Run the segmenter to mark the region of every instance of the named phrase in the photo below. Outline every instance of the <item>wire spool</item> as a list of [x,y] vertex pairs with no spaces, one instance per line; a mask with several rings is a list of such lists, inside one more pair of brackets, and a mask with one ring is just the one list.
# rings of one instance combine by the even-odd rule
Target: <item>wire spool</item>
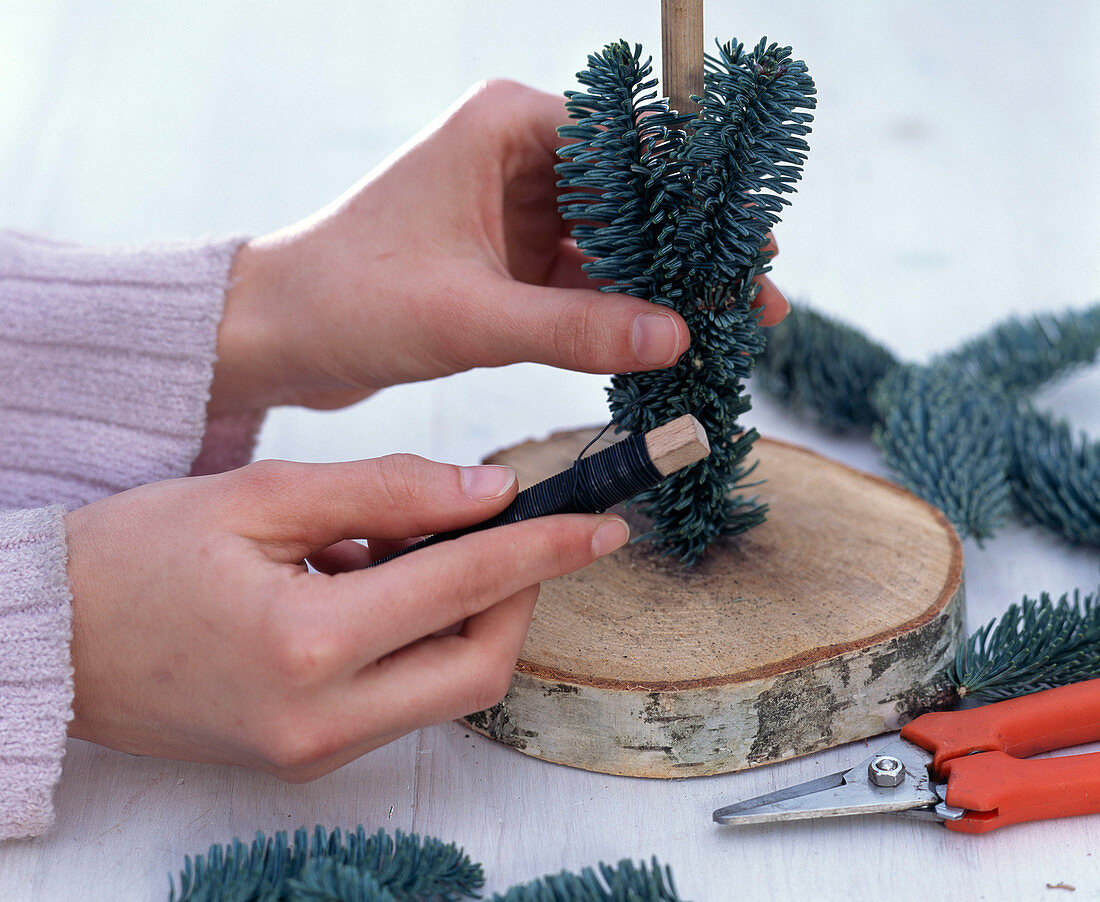
[[698,461],[709,454],[709,443],[701,425],[692,415],[683,415],[645,434],[635,434],[600,450],[589,457],[584,456],[588,446],[582,449],[570,467],[521,491],[506,509],[489,520],[466,528],[433,535],[372,563],[376,566],[419,549],[474,532],[538,517],[567,513],[601,513],[615,505],[625,502],[680,469]]

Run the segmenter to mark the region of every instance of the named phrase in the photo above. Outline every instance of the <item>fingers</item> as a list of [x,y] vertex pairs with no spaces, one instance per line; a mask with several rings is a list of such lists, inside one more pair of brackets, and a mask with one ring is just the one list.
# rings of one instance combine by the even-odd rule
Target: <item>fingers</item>
[[329,575],[362,569],[399,551],[411,544],[415,544],[421,536],[399,539],[384,539],[372,538],[366,546],[354,540],[344,540],[308,555],[308,563],[320,572]]
[[[504,280],[504,285],[496,284],[495,277],[478,301],[484,305],[481,319],[476,315],[462,317],[469,327],[462,340],[463,365],[501,365],[529,361],[590,373],[619,373],[665,368],[675,363],[691,344],[687,323],[672,309],[625,295],[574,288],[546,288]],[[767,276],[759,276],[755,283],[760,287],[752,306],[762,308],[761,325],[773,326],[781,322],[791,308],[787,299]],[[564,270],[554,275],[558,284],[583,284],[587,277],[578,270],[571,274]],[[494,302],[495,292],[507,292],[509,296]],[[492,318],[483,313],[491,308]]]
[[753,303],[754,308],[763,308],[760,320],[760,324],[764,326],[773,326],[782,321],[790,310],[790,303],[774,284],[767,276],[760,276],[755,281],[759,288],[757,295]]
[[[790,310],[790,303],[769,278],[763,275],[754,280],[759,289],[757,295],[752,304],[753,308],[763,308],[761,313],[760,324],[764,326],[773,326],[782,321]],[[762,249],[767,258],[771,261],[778,253],[778,248],[773,235],[768,232],[768,241]]]
[[[464,337],[461,365],[494,365],[530,361],[586,372],[617,373],[670,367],[686,350],[691,337],[684,321],[667,307],[657,313],[642,300],[611,294],[594,295],[591,290],[598,287],[581,268],[585,258],[567,236],[573,224],[561,220],[557,253],[540,238],[531,254],[542,262],[538,267],[520,266],[522,273],[538,270],[538,277],[517,276],[519,282],[504,276],[491,280],[479,293],[479,310],[462,319],[472,326]],[[534,181],[542,211],[557,150],[564,142],[557,134],[557,127],[569,120],[561,98],[511,82],[497,81],[485,84],[466,99],[462,108],[495,132],[506,148],[505,184],[511,184],[517,171],[526,172]],[[762,325],[778,324],[790,306],[769,279],[761,279],[756,305],[762,307]],[[516,245],[524,241],[512,241],[508,258],[515,269]],[[771,235],[764,251],[773,257],[777,250]],[[653,314],[649,319],[637,319],[646,312]],[[540,227],[535,234],[545,236],[546,230]]]
[[468,620],[459,634],[421,640],[366,666],[324,698],[322,712],[315,706],[310,717],[296,723],[293,740],[274,762],[266,762],[266,768],[283,778],[297,783],[317,778],[408,732],[490,707],[504,697],[524,642],[538,594],[537,585],[521,591]]
[[[297,561],[348,538],[398,539],[454,529],[484,521],[504,508],[516,495],[516,478],[511,468],[492,466],[461,467],[429,461],[412,455],[394,455],[378,459],[328,464],[302,464],[279,461],[262,461],[215,479],[231,488],[224,494],[242,525],[242,532],[265,544],[276,560]],[[341,557],[348,549],[334,553]]]
[[[625,522],[616,516],[561,515],[539,518],[470,534],[421,549],[368,570],[341,574],[316,590],[330,623],[337,625],[338,645],[331,657],[335,660],[364,663],[482,612],[526,587],[574,571],[623,545],[630,534]],[[371,605],[364,604],[364,597],[372,598]]]
[[423,536],[415,536],[403,539],[387,539],[371,538],[369,544],[370,563],[373,563],[384,559],[419,541]]
[[[556,150],[567,142],[556,134],[559,127],[569,121],[564,99],[560,94],[547,93],[516,82],[504,79],[493,79],[478,86],[460,101],[460,106],[483,122],[482,129],[493,129],[504,139],[514,142],[517,148],[524,148],[533,143],[540,148],[551,162],[556,161]],[[523,159],[517,159],[516,163],[523,163]]]
[[[299,617],[278,627],[294,639],[292,653],[284,662],[292,687],[313,688],[307,717],[295,717],[293,731],[277,728],[263,766],[285,779],[297,781],[314,778],[411,729],[491,706],[503,696],[527,629],[535,599],[534,581],[572,571],[624,543],[629,531],[620,518],[567,515],[525,522],[470,535],[416,552],[376,568],[337,575],[330,580],[305,576],[296,581],[316,604],[296,605]],[[458,635],[430,635],[441,627],[464,620]]]
[[360,678],[352,684],[349,705],[362,706],[368,694],[375,698],[404,696],[400,722],[393,723],[393,728],[406,730],[459,717],[492,706],[503,698],[525,641],[538,595],[538,585],[523,589],[467,620],[459,635],[429,638],[409,645],[375,665],[365,668]]
[[[591,259],[583,254],[572,240],[566,239],[561,242],[560,250],[547,275],[546,286],[553,288],[593,289],[610,282],[591,279],[582,266]],[[786,297],[767,276],[760,276],[754,281],[759,290],[751,306],[762,309],[760,324],[764,326],[773,326],[781,322],[790,309],[790,304]],[[778,252],[773,237],[763,249],[770,259]]]
[[774,258],[778,253],[778,247],[773,234],[770,231],[767,236],[769,241],[761,248],[763,252],[769,260]]
[[[595,288],[611,283],[607,280],[590,278],[582,266],[592,259],[584,255],[570,238],[561,242],[560,250],[547,275],[546,283],[548,287],[563,288]],[[774,326],[783,319],[790,308],[788,300],[767,276],[760,276],[754,281],[760,288],[753,302],[753,308],[763,308],[761,325]],[[763,250],[770,259],[778,253],[774,238],[770,237]]]

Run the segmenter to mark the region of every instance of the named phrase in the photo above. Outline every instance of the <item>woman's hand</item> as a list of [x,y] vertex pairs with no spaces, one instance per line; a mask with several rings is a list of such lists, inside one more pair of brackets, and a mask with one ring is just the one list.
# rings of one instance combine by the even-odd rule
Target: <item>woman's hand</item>
[[[533,361],[585,372],[612,373],[659,368],[673,364],[689,345],[688,327],[675,312],[632,297],[598,292],[581,268],[583,260],[558,212],[556,178],[557,126],[567,121],[562,99],[509,82],[492,82],[469,93],[454,108],[335,203],[294,227],[247,244],[239,253],[218,342],[219,357],[210,406],[212,414],[290,403],[322,408],[343,407],[386,385],[429,379],[475,367]],[[765,325],[780,321],[788,304],[765,278],[758,297]]]
[[[363,570],[371,552],[347,538],[377,537],[376,554],[385,554],[404,538],[478,523],[503,509],[516,494],[515,475],[505,467],[454,467],[404,455],[351,463],[301,464],[266,461],[226,474],[148,484],[76,510],[66,516],[73,604],[75,703],[70,735],[133,753],[254,766],[291,781],[311,780],[413,729],[485,708],[502,699],[523,643],[541,580],[572,572],[625,543],[626,523],[614,516],[563,515],[478,532]],[[324,572],[310,574],[307,559]]]

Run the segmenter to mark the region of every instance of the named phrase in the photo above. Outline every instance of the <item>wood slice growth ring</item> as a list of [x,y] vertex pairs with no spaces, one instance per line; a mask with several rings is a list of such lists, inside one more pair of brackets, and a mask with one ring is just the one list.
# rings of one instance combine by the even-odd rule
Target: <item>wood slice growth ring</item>
[[[767,522],[744,535],[719,541],[693,570],[656,556],[648,544],[629,545],[579,572],[545,583],[509,692],[500,704],[465,719],[474,730],[543,760],[611,774],[669,778],[722,773],[789,758],[895,729],[916,715],[954,700],[944,676],[963,633],[962,549],[954,531],[939,511],[895,485],[787,443],[763,439],[756,442],[760,497],[771,505]],[[524,487],[568,467],[595,430],[566,432],[498,452],[488,462],[512,465]],[[625,511],[636,536],[647,529],[640,514]]]

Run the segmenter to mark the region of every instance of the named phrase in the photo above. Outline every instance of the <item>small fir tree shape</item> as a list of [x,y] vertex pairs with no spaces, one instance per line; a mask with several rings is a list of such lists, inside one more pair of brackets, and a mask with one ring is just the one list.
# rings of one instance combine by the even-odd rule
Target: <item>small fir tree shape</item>
[[752,305],[757,290],[753,280],[769,269],[764,245],[802,171],[816,90],[803,62],[792,59],[790,49],[761,41],[750,52],[733,40],[705,59],[704,92],[695,116],[678,116],[657,93],[650,60],[621,40],[590,56],[578,79],[587,90],[566,92],[566,107],[575,122],[559,131],[574,142],[559,150],[563,217],[579,221],[572,231],[581,250],[594,260],[585,267],[591,278],[607,280],[602,290],[627,293],[675,309],[687,321],[693,338],[689,352],[670,370],[615,375],[608,393],[611,410],[620,427],[632,432],[647,431],[683,413],[693,413],[705,428],[713,449],[707,459],[676,474],[635,499],[652,521],[651,536],[662,550],[692,565],[718,536],[737,534],[763,521],[767,507],[745,493],[753,466],[746,460],[758,433],[742,429],[737,419],[751,407],[744,383],[764,343]]

